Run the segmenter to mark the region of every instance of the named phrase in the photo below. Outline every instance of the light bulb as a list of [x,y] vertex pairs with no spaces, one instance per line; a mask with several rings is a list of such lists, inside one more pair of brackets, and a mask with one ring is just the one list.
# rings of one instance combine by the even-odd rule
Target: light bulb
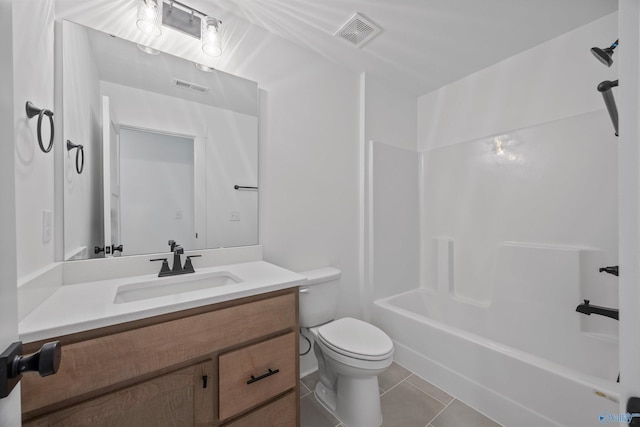
[[138,0],[137,20],[136,25],[142,32],[156,37],[162,35],[161,26],[162,10],[163,4],[162,0]]
[[218,32],[219,21],[211,17],[206,17],[202,22],[201,36],[202,40],[202,49],[205,54],[216,58],[222,54],[222,50]]

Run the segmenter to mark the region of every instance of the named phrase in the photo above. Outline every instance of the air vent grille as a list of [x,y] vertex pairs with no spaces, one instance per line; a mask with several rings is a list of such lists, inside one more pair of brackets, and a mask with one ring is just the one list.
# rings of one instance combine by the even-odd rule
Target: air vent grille
[[359,13],[355,13],[339,30],[334,33],[334,35],[348,42],[352,45],[360,48],[376,36],[382,31],[381,28]]
[[202,94],[204,94],[208,93],[209,89],[208,87],[201,86],[194,83],[188,82],[180,79],[174,78],[173,81],[174,85],[181,88],[192,91]]

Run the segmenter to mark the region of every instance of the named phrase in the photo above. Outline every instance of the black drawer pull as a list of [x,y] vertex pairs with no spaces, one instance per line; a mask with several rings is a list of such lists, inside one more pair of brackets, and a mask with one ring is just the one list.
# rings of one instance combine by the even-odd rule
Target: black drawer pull
[[268,372],[258,377],[253,377],[255,376],[251,375],[251,379],[247,381],[247,384],[251,384],[258,381],[268,377],[276,374],[279,373],[279,369],[272,370],[270,369],[269,368]]

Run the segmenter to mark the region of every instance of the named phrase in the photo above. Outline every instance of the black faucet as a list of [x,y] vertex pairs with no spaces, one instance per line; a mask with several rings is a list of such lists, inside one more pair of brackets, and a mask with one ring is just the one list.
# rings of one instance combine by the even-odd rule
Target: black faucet
[[157,277],[161,277],[193,273],[195,272],[191,259],[195,257],[199,257],[202,255],[193,255],[187,256],[187,257],[183,268],[181,261],[181,256],[185,250],[174,241],[172,240],[168,242],[172,247],[172,251],[174,256],[173,267],[169,269],[167,258],[152,259],[149,261],[162,261],[162,267]]
[[584,303],[577,306],[576,311],[580,313],[588,315],[595,314],[619,320],[619,310],[595,305],[590,305],[590,300],[584,300]]

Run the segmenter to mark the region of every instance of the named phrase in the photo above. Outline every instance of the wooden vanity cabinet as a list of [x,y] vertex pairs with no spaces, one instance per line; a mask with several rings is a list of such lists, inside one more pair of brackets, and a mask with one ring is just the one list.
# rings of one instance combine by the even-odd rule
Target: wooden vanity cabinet
[[[61,337],[62,359],[58,374],[48,377],[24,376],[22,382],[23,425],[28,426],[215,426],[251,426],[280,427],[299,426],[298,292],[296,288],[145,319]],[[37,350],[42,342],[25,344],[25,352]]]

